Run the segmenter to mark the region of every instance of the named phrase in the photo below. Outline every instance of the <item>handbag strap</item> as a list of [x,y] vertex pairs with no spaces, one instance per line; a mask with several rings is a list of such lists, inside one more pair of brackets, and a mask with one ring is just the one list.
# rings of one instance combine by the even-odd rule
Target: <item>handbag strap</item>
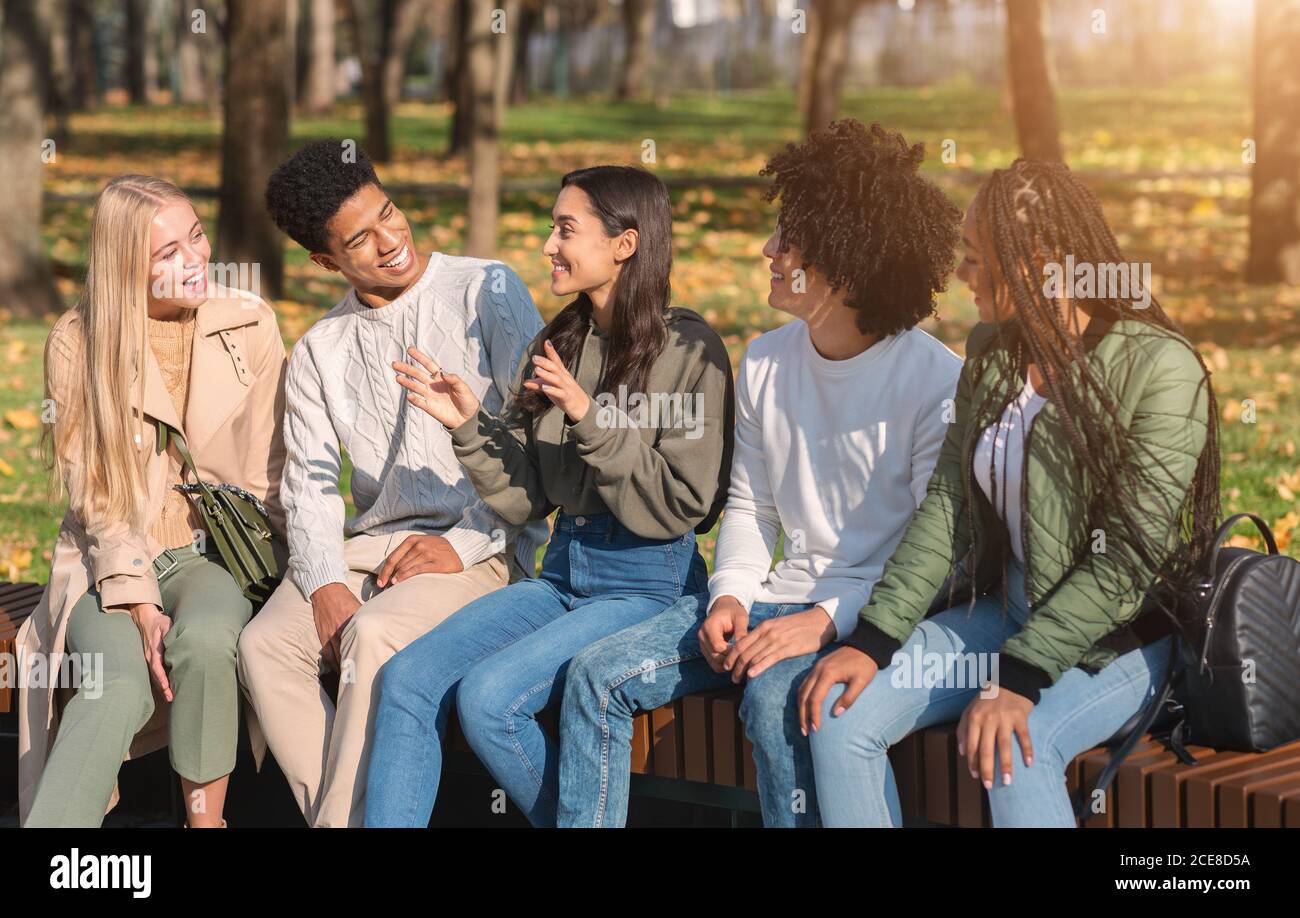
[[1267,554],[1274,555],[1280,553],[1274,536],[1268,524],[1258,515],[1248,512],[1240,512],[1229,517],[1219,528],[1215,534],[1206,572],[1207,579],[1213,579],[1217,570],[1217,559],[1220,551],[1234,526],[1241,521],[1247,519],[1254,523],[1263,536],[1267,550]]
[[202,491],[205,499],[209,501],[215,501],[215,496],[210,487],[199,475],[183,435],[179,430],[163,421],[158,420],[159,432],[157,452],[162,453],[166,448],[169,438],[171,443],[175,445],[185,465]]
[[1139,742],[1148,732],[1159,714],[1173,694],[1176,683],[1175,675],[1179,648],[1176,634],[1171,640],[1168,664],[1161,682],[1153,697],[1146,705],[1138,722],[1112,754],[1090,790],[1081,786],[1076,792],[1073,802],[1075,818],[1081,821],[1085,818],[1088,802],[1099,791],[1104,793],[1117,774],[1120,767]]

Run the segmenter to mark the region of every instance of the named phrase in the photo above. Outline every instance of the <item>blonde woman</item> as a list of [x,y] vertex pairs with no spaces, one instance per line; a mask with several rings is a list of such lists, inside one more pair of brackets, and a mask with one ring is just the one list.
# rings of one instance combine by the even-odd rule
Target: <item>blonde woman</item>
[[[254,610],[225,570],[195,510],[174,486],[190,479],[174,446],[157,451],[160,421],[182,431],[203,480],[238,485],[265,501],[278,534],[284,533],[278,490],[284,455],[280,427],[286,354],[273,311],[261,298],[238,290],[206,289],[210,246],[190,201],[173,185],[158,178],[130,175],[115,179],[103,189],[92,214],[87,279],[80,303],[57,321],[45,347],[45,377],[53,471],[66,489],[70,505],[55,545],[49,587],[20,634],[20,819],[25,826],[98,826],[115,802],[119,762],[166,746],[183,785],[190,827],[220,827],[227,783],[235,762],[239,710],[235,660],[237,637]],[[92,677],[74,688],[31,675],[58,666],[63,653],[87,662]]]

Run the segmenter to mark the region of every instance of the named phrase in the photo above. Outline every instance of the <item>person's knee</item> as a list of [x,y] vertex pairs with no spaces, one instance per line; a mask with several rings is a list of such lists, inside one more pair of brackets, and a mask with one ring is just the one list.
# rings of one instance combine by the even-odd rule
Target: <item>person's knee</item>
[[860,752],[884,754],[889,749],[889,740],[886,734],[885,723],[873,714],[875,707],[865,693],[857,698],[852,706],[837,717],[834,713],[845,687],[841,685],[834,685],[821,704],[818,729],[809,731],[809,736],[814,752],[832,753],[850,750]]
[[789,726],[798,722],[797,697],[799,677],[804,672],[801,668],[777,664],[755,677],[747,680],[739,711],[740,717],[752,742],[758,744],[770,738],[785,742]]
[[571,660],[565,674],[564,705],[580,705],[589,710],[601,709],[602,714],[630,717],[647,695],[656,696],[655,684],[660,675],[660,661],[637,650],[638,641],[625,639],[621,634],[615,634],[585,648]]
[[128,670],[112,669],[100,673],[97,678],[84,676],[82,684],[78,691],[78,697],[94,701],[96,708],[107,711],[120,711],[124,713],[124,720],[131,725],[132,732],[144,724],[153,715],[155,707],[150,679],[146,670]]
[[183,620],[173,625],[164,639],[164,656],[173,672],[191,673],[228,670],[233,676],[236,670],[237,648],[240,641],[240,629],[236,623],[213,616]]
[[398,652],[389,658],[378,671],[374,685],[376,694],[383,702],[404,701],[419,699],[431,701],[443,691],[435,669],[431,668],[419,655],[407,649]]
[[503,731],[520,693],[510,680],[508,672],[504,672],[489,661],[484,661],[470,670],[461,681],[456,690],[456,705],[458,719],[463,733],[473,746],[488,737],[498,735]]

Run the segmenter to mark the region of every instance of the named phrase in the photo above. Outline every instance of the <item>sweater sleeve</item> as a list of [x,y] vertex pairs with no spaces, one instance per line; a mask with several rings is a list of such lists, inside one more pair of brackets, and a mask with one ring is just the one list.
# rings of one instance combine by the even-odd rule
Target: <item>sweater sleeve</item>
[[[146,534],[132,529],[126,522],[114,522],[93,516],[88,518],[79,511],[85,504],[85,474],[84,452],[76,433],[58,447],[67,472],[64,479],[70,505],[85,531],[88,544],[88,559],[94,584],[100,596],[101,609],[151,603],[161,609],[162,599],[152,564],[152,555]],[[59,441],[59,417],[68,417],[70,400],[76,396],[77,382],[73,372],[80,360],[80,348],[73,333],[57,326],[48,337],[45,354],[46,396],[53,401],[57,445]]]
[[[1001,653],[999,684],[1036,702],[1041,691],[1078,663],[1097,641],[1136,617],[1158,572],[1147,567],[1120,535],[1126,528],[1118,519],[1105,528],[1112,534],[1104,552],[1087,552],[1045,602],[1033,608],[1024,627],[1004,643]],[[1154,359],[1128,431],[1132,464],[1131,479],[1139,483],[1141,497],[1125,509],[1140,518],[1142,531],[1155,536],[1162,533],[1167,547],[1173,549],[1179,536],[1179,518],[1208,435],[1208,382],[1195,355],[1181,343],[1171,342]]]
[[535,444],[533,440],[531,416],[518,409],[514,395],[521,386],[529,367],[532,355],[538,350],[536,337],[520,358],[507,395],[507,402],[499,417],[495,417],[481,407],[477,413],[450,431],[454,451],[483,501],[510,525],[518,526],[548,516],[554,507],[546,498]]
[[[542,328],[543,324],[528,289],[514,271],[499,262],[488,266],[475,294],[477,301],[476,310],[484,336],[489,365],[489,374],[504,406],[513,399],[516,370],[520,365],[529,342]],[[461,519],[443,534],[467,568],[504,550],[508,538],[517,532],[518,526],[499,515],[490,504],[483,500],[481,492],[478,500],[466,507]]]
[[579,457],[588,465],[596,492],[627,528],[646,539],[672,539],[692,530],[708,516],[716,497],[727,438],[733,433],[724,429],[729,399],[733,398],[730,362],[722,341],[711,331],[696,344],[697,357],[681,390],[684,422],[662,428],[656,444],[647,444],[635,421],[615,406],[601,406],[593,398],[585,415],[571,426]]
[[347,571],[344,555],[345,504],[340,492],[341,456],[338,438],[326,409],[324,389],[308,342],[302,340],[294,349],[290,359],[286,383],[284,433],[286,456],[284,466],[282,497],[286,514],[290,552],[290,573],[303,596],[309,598],[318,588],[333,582],[346,583]]
[[772,490],[762,446],[762,430],[760,417],[752,402],[749,382],[754,368],[748,355],[742,361],[736,384],[736,420],[734,453],[728,495],[716,545],[714,572],[709,581],[710,609],[717,600],[728,595],[732,596],[748,611],[769,571],[781,525]]

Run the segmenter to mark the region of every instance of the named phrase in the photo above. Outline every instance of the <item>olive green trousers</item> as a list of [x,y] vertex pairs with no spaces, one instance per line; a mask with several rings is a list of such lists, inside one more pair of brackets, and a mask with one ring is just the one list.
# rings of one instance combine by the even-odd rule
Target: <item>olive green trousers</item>
[[[38,785],[26,826],[92,827],[101,825],[122,763],[134,737],[153,716],[155,703],[139,630],[126,610],[105,612],[93,587],[72,609],[66,633],[67,650],[91,662],[74,697],[65,705],[52,747]],[[228,774],[234,769],[238,734],[239,696],[236,669],[236,648],[240,632],[252,615],[252,607],[216,556],[187,547],[167,550],[154,561],[165,613],[173,623],[163,639],[163,658],[173,695],[169,713],[169,748],[171,765],[180,776],[201,785]]]

